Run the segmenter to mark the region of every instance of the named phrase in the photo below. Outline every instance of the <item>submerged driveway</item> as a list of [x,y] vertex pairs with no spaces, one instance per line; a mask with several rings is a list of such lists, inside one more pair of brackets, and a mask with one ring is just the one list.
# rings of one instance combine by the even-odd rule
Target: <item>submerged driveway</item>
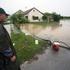
[[21,67],[21,70],[70,70],[70,50],[64,49],[65,48],[60,48],[59,52],[55,52],[51,50],[53,49],[50,48],[46,50],[45,53],[44,53],[40,55],[38,55],[38,60],[33,61],[30,63],[23,64]]

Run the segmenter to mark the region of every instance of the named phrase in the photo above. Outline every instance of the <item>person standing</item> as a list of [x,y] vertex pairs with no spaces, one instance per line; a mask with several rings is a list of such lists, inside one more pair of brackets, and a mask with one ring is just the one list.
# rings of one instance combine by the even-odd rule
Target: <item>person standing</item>
[[18,64],[16,60],[17,59],[16,54],[16,52],[13,46],[13,44],[8,33],[4,27],[3,25],[5,20],[6,20],[6,19],[8,15],[4,10],[3,8],[0,8],[0,70],[20,70],[20,66]]

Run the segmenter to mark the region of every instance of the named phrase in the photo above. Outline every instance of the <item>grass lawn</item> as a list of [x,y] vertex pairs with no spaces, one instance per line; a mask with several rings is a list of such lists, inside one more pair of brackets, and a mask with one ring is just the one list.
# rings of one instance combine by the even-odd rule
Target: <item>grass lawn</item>
[[29,59],[33,58],[34,55],[38,53],[42,52],[44,46],[45,47],[47,44],[47,42],[42,40],[39,40],[39,44],[35,44],[35,38],[34,38],[29,35],[26,36],[25,34],[21,32],[19,33],[13,33],[12,31],[11,39],[12,37],[12,42],[15,43],[15,46],[14,46],[16,50],[17,56],[20,63],[25,62],[23,61],[31,60]]

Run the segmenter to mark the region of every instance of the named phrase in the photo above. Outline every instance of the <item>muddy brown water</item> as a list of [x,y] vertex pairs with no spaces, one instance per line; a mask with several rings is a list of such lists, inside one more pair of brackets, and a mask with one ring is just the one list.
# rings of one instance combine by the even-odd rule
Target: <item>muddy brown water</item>
[[[36,55],[37,59],[36,60],[32,60],[28,62],[28,61],[21,65],[21,70],[70,70],[70,50],[68,50],[64,48],[60,48],[58,52],[54,52],[50,47],[49,49],[45,50],[43,54],[40,54]],[[21,27],[23,32],[30,34],[32,34],[44,39],[57,40],[63,41],[64,42],[68,44],[69,46],[70,44],[70,20],[62,20],[57,24],[51,24],[53,25],[50,24],[46,26],[39,25],[35,24],[26,24],[22,27]]]

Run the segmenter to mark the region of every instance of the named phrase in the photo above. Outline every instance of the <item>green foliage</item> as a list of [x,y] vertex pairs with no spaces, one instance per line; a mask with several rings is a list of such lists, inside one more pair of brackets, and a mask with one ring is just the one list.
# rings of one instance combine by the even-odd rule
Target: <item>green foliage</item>
[[53,14],[46,12],[45,11],[44,15],[49,16],[51,16]]
[[70,16],[61,16],[61,19],[70,19]]
[[55,13],[46,13],[48,12],[44,13],[45,17],[44,15],[44,18],[47,18],[45,16],[46,16],[49,17],[50,17],[49,21],[50,20],[52,19],[52,20],[57,22],[60,21],[61,17],[62,16],[58,14],[54,12]]
[[19,30],[20,28],[20,24],[23,24],[29,22],[28,19],[27,19],[22,15],[24,14],[13,14],[10,18],[11,23],[13,23]]
[[43,21],[47,21],[47,15],[43,15],[42,17]]
[[17,23],[19,23],[20,24],[21,23],[25,23],[29,21],[21,14],[16,14],[17,19]]
[[17,18],[15,14],[14,13],[11,17],[10,15],[10,19],[11,23],[15,24],[17,22]]
[[10,21],[14,24],[19,24],[28,22],[28,20],[21,14],[14,14],[10,17]]
[[53,20],[57,22],[58,21],[60,21],[61,17],[61,16],[55,13],[52,13]]
[[39,39],[39,44],[37,46],[35,43],[35,39],[29,35],[27,37],[24,33],[20,32],[21,33],[17,34],[12,33],[12,40],[15,44],[15,47],[17,54],[18,59],[21,64],[24,60],[25,61],[29,60],[37,53],[42,52],[43,48],[43,45],[44,47],[47,43],[48,42],[40,41]]

